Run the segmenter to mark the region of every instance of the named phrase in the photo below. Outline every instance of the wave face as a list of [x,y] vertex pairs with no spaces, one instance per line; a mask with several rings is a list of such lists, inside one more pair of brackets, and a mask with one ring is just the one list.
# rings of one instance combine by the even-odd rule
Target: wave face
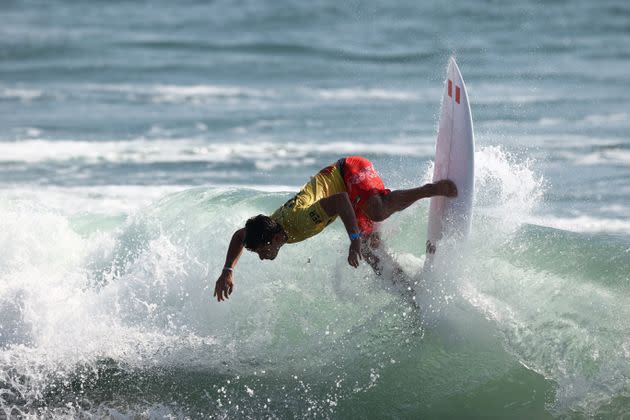
[[382,227],[388,250],[406,271],[439,299],[418,311],[391,288],[390,279],[376,277],[365,264],[356,270],[346,264],[347,238],[339,221],[310,241],[283,248],[275,262],[262,262],[246,251],[236,270],[236,291],[226,304],[213,302],[212,292],[230,236],[251,215],[270,212],[293,193],[231,188],[195,188],[176,191],[121,218],[86,213],[69,217],[41,206],[34,200],[2,200],[0,313],[3,321],[0,337],[2,408],[7,415],[113,415],[255,417],[340,417],[506,415],[526,416],[622,410],[630,372],[627,368],[627,276],[630,266],[627,241],[601,234],[573,233],[524,222],[541,202],[541,180],[526,164],[494,147],[478,151],[477,212],[469,244],[452,249],[447,238],[435,263],[439,268],[429,282],[422,276],[422,250],[428,203],[421,203],[389,219]]

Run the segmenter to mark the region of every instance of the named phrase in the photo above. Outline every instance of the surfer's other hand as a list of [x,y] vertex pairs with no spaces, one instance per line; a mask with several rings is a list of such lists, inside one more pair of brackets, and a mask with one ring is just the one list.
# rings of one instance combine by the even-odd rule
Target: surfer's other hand
[[216,297],[218,302],[228,299],[233,290],[234,285],[233,282],[233,275],[232,271],[224,270],[221,274],[215,285],[214,295],[212,296]]
[[434,195],[450,197],[457,197],[457,188],[455,184],[450,180],[442,180],[433,184],[434,188]]
[[359,260],[363,258],[362,257],[360,252],[361,248],[361,238],[356,238],[351,241],[349,249],[348,260],[349,264],[354,267],[357,268],[359,264]]

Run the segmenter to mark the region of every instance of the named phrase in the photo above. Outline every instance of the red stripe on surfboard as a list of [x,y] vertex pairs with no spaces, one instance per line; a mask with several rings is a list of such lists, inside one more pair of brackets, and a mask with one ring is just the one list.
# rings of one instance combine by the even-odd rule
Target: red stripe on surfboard
[[459,105],[460,101],[460,87],[458,86],[456,86],[456,94],[455,99],[457,104],[458,103]]
[[448,83],[448,96],[451,97],[452,97],[452,82],[449,78]]

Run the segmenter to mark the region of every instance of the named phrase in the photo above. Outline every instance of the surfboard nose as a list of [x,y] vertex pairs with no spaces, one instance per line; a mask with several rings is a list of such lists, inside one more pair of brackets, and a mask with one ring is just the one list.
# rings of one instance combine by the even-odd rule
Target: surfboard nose
[[467,235],[471,225],[474,188],[474,141],[472,117],[465,85],[454,56],[450,56],[444,88],[434,164],[433,183],[447,178],[454,182],[458,190],[458,196],[454,198],[433,197],[430,204],[427,239],[431,246],[427,248],[430,253],[434,252],[438,241],[444,234],[456,234],[464,239]]

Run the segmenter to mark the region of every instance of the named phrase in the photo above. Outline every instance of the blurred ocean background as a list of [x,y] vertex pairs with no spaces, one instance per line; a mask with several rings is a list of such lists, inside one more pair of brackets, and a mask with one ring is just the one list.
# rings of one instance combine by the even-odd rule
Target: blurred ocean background
[[[7,0],[0,3],[0,416],[155,418],[167,417],[214,418],[628,418],[630,411],[630,5],[626,0],[583,1],[294,1],[140,1]],[[221,305],[211,298],[231,234],[252,215],[271,212],[289,198],[314,172],[345,155],[358,154],[373,160],[388,188],[405,188],[429,182],[446,64],[454,54],[467,84],[475,126],[477,163],[475,214],[470,240],[465,247],[448,248],[436,262],[439,274],[422,285],[438,299],[432,309],[415,310],[364,265],[354,271],[345,261],[348,242],[340,221],[309,241],[285,248],[273,263],[246,252],[237,266],[235,294]],[[382,224],[388,250],[410,275],[422,278],[428,202],[421,202]]]

